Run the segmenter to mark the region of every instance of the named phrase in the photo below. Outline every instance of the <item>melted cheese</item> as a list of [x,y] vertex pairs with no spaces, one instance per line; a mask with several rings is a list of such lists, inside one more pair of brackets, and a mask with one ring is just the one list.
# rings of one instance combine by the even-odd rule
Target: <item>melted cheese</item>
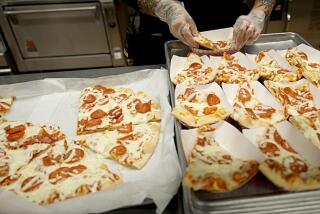
[[[126,88],[122,88],[114,89],[115,93],[105,95],[100,91],[92,87],[89,87],[83,90],[80,100],[80,105],[78,117],[79,124],[78,131],[84,131],[102,129],[108,129],[121,126],[122,124],[126,124],[131,122],[135,124],[145,123],[151,121],[155,121],[160,119],[160,109],[157,103],[144,93],[140,92],[135,93],[130,89]],[[80,121],[85,120],[91,120],[91,114],[97,110],[101,110],[107,114],[101,118],[102,122],[101,124],[89,127],[81,125]],[[148,103],[151,99],[151,111],[144,113],[138,113],[135,108],[134,100],[139,99],[143,103]],[[120,122],[116,122],[113,118],[107,115],[111,110],[116,108],[120,108],[122,113],[123,118]],[[83,100],[89,95],[93,95],[97,98],[94,102],[87,104]],[[122,99],[120,97],[125,94],[126,98]]]
[[1,97],[0,95],[0,117],[7,112],[10,108],[14,100],[14,97]]
[[[133,130],[129,133],[120,133],[116,130],[112,131],[107,131],[90,135],[86,135],[79,137],[80,142],[85,141],[84,145],[96,152],[101,153],[105,158],[116,159],[120,163],[127,166],[132,166],[137,167],[136,162],[144,158],[150,156],[154,149],[156,145],[153,145],[152,151],[143,151],[144,146],[148,143],[156,144],[159,138],[160,128],[159,123],[149,123],[147,124],[133,125]],[[113,148],[120,145],[125,145],[126,151],[123,155],[115,156],[111,154]],[[134,140],[122,140],[120,143],[119,139],[130,135],[134,135]],[[145,158],[145,162],[149,159]]]
[[[287,150],[280,144],[275,140],[274,133],[277,131],[275,127],[267,127],[265,134],[259,137],[257,142],[260,149],[267,159],[270,159],[275,161],[283,167],[280,173],[284,180],[287,176],[288,180],[290,175],[297,175],[301,178],[305,180],[309,179],[320,178],[320,171],[318,167],[314,166],[309,163],[303,158],[283,139],[283,145],[286,145]],[[270,143],[274,145],[277,150],[273,149],[272,152],[266,152],[266,149],[261,149],[266,147],[266,143]],[[301,172],[297,174],[297,170],[300,170]],[[300,164],[300,167],[297,167],[296,164]],[[306,169],[302,166],[304,165],[308,168]]]

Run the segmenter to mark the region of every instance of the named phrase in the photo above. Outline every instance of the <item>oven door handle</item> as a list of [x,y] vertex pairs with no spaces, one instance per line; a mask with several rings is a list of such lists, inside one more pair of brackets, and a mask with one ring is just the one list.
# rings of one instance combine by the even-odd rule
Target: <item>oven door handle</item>
[[10,11],[8,10],[4,11],[4,14],[8,16],[12,15],[29,14],[43,13],[56,12],[62,12],[79,11],[96,11],[97,7],[95,6],[85,6],[87,7],[82,7],[64,8],[57,8],[47,9],[43,9],[35,10],[37,9],[31,10],[20,10]]

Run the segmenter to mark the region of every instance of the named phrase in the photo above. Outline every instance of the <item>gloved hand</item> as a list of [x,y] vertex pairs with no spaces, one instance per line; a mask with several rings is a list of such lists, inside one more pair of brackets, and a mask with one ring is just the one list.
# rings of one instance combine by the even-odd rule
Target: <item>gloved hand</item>
[[234,25],[233,38],[232,45],[235,50],[239,50],[246,44],[251,44],[256,41],[263,29],[266,17],[264,11],[258,10],[252,10],[248,15],[239,16]]
[[198,45],[193,39],[194,36],[198,34],[198,31],[196,26],[192,18],[181,4],[171,0],[161,0],[155,9],[155,15],[159,17],[162,21],[164,21],[168,24],[170,31],[173,36],[177,38],[185,44],[191,47],[198,47]]

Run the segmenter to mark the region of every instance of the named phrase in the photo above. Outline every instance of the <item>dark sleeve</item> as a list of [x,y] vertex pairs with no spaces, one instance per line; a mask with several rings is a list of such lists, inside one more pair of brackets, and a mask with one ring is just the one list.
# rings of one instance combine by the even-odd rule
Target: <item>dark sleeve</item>
[[138,0],[122,0],[123,2],[137,10],[139,10],[138,5],[137,1],[138,3]]

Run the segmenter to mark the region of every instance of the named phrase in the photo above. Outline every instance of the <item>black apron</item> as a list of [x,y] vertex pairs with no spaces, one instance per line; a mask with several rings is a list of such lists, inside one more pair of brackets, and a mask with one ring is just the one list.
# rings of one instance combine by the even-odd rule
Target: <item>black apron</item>
[[[238,17],[241,15],[249,13],[249,7],[241,0],[224,0],[220,1],[216,0],[184,0],[184,6],[197,25],[198,31],[204,31],[228,27],[232,27]],[[165,64],[164,44],[166,41],[176,39],[170,33],[168,25],[157,18],[142,14],[141,13],[140,20],[139,35],[135,41],[132,41],[131,50],[131,55],[135,65],[156,64]]]

